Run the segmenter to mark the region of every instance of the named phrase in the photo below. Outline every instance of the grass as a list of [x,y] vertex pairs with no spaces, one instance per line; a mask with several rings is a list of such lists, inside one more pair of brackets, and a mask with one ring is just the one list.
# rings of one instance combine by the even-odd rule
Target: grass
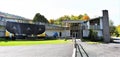
[[0,41],[0,46],[16,46],[27,45],[31,45],[44,44],[64,44],[72,42],[70,40],[64,41],[66,40],[43,40],[41,41]]
[[88,44],[99,44],[104,43],[102,41],[98,41],[94,42],[96,41],[91,41],[87,39],[82,39],[82,41],[87,43]]
[[86,43],[91,44],[99,44],[103,42],[90,42],[92,41]]

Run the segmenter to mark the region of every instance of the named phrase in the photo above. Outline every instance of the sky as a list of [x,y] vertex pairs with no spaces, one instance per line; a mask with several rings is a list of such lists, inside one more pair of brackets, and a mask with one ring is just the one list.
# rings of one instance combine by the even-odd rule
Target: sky
[[92,18],[93,18],[97,17],[102,16],[102,10],[108,10],[109,14],[109,19],[113,21],[115,26],[120,25],[120,0],[0,0],[0,11],[21,16],[26,18],[33,19],[34,15],[37,13],[39,13],[43,15],[48,19],[56,19],[62,16],[67,15],[74,15],[85,14],[85,13],[89,15],[91,19]]

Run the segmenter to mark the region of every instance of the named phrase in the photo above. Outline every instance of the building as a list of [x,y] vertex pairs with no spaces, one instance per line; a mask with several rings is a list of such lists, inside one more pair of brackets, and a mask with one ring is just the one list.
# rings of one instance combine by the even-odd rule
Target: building
[[[99,37],[103,37],[104,38],[104,42],[110,42],[110,38],[109,27],[109,21],[108,10],[103,10],[103,16],[101,17],[99,17],[87,20],[88,21],[76,20],[67,20],[63,21],[63,24],[65,25],[60,25],[60,26],[58,25],[44,24],[46,26],[46,30],[44,34],[46,35],[44,36],[55,36],[53,35],[57,34],[57,37],[74,37],[79,38],[88,37],[89,33],[90,28],[91,29],[96,31],[97,32],[97,36]],[[0,36],[4,36],[5,35],[5,31],[6,31],[4,26],[6,21],[22,22],[27,23],[25,22],[29,23],[32,21],[30,20],[29,20],[23,17],[13,15],[9,14],[1,13],[0,11]],[[42,24],[44,23],[40,23],[38,24]]]
[[[98,38],[103,37],[105,43],[106,41],[106,43],[110,42],[110,38],[109,25],[109,21],[108,10],[103,10],[102,14],[103,12],[103,16],[102,17],[98,17],[96,18],[90,19],[86,21],[76,20],[78,21],[72,20],[66,20],[62,22],[66,24],[65,26],[69,27],[69,29],[67,31],[70,33],[68,35],[71,37],[79,38],[88,37],[89,35],[90,30],[89,32],[90,28],[91,29],[97,32],[97,34]],[[67,25],[68,24],[70,25]]]
[[7,21],[16,22],[21,22],[28,23],[32,21],[28,19],[20,16],[15,15],[2,12],[0,12],[0,37],[4,37],[6,32],[5,26]]
[[57,33],[58,34],[57,37],[62,37],[60,38],[68,37],[70,36],[69,32],[70,33],[68,29],[68,27],[61,27],[60,25],[56,25],[50,24],[49,25],[45,25],[46,27],[46,32],[45,30],[46,35],[51,37],[55,35]]
[[98,18],[94,18],[87,21],[86,22],[87,26],[86,24],[85,27],[83,30],[83,37],[88,37],[89,35],[89,30],[91,29],[97,32],[98,37],[102,37],[103,35],[102,30],[103,30],[102,17],[96,17]]

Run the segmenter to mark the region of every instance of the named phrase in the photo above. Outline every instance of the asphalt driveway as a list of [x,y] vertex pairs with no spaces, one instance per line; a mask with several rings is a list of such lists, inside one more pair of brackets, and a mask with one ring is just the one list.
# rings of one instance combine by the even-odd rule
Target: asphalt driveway
[[72,43],[68,43],[70,44],[53,44],[43,45],[39,45],[25,46],[0,46],[0,57],[72,57],[73,50],[73,46]]
[[[100,43],[100,44],[89,44],[85,42],[77,41],[77,42],[79,45],[82,45],[80,46],[80,51],[82,52],[80,53],[79,50],[77,50],[78,52],[77,52],[77,57],[82,57],[81,54],[82,53],[83,57],[120,57],[120,39],[114,40],[115,41],[115,43],[108,43],[107,45],[106,43]],[[88,56],[86,56],[85,52],[87,53]],[[82,46],[82,48],[81,47]],[[82,49],[82,48],[84,48]],[[84,51],[83,50],[84,49]],[[85,52],[84,51],[85,51]]]

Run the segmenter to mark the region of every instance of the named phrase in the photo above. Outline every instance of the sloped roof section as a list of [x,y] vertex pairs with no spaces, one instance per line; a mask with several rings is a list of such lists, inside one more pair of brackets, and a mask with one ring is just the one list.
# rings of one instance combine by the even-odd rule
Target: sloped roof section
[[6,13],[0,11],[0,17],[10,18],[17,19],[27,19],[29,18],[22,17],[17,15]]

